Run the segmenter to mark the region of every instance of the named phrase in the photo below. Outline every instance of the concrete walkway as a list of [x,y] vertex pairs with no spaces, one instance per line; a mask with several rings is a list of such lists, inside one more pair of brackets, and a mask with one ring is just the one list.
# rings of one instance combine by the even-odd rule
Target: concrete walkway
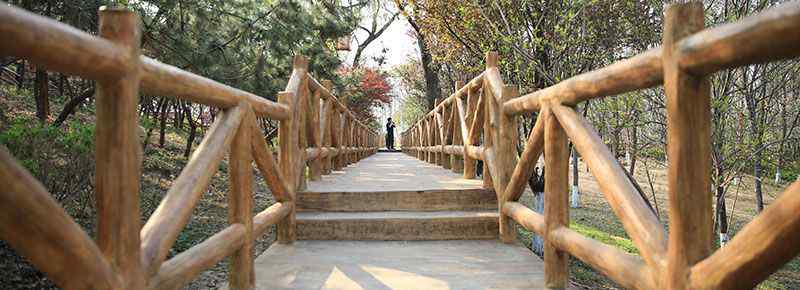
[[328,175],[324,175],[321,181],[308,181],[307,192],[357,192],[380,191],[413,191],[443,189],[470,189],[481,188],[483,182],[478,179],[469,180],[463,179],[462,175],[433,164],[427,163],[402,153],[378,153],[366,158],[339,171],[335,171]]
[[464,180],[462,175],[416,159],[401,153],[378,153],[331,175],[325,175],[321,181],[309,182],[305,193],[299,193],[298,207],[306,210],[297,214],[298,241],[291,245],[274,244],[255,260],[256,289],[423,289],[427,290],[454,289],[544,289],[543,262],[529,250],[517,244],[509,245],[497,240],[497,217],[496,198],[494,191],[481,190],[482,180]]
[[256,260],[256,285],[258,290],[277,289],[399,289],[440,290],[503,289],[544,289],[542,261],[526,249],[517,245],[507,245],[495,240],[483,241],[299,241],[292,245],[275,244]]

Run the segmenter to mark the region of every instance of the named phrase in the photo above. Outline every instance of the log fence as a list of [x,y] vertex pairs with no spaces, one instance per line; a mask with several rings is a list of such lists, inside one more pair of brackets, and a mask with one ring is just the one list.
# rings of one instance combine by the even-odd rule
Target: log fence
[[[710,102],[707,76],[724,69],[800,57],[800,1],[783,4],[732,23],[704,30],[702,5],[694,2],[669,5],[666,11],[662,46],[520,97],[517,87],[505,84],[498,67],[498,54],[487,53],[485,71],[464,84],[458,82],[455,94],[437,101],[434,109],[401,135],[402,148],[405,153],[463,174],[463,178],[476,178],[476,161],[483,161],[483,185],[497,192],[501,241],[515,242],[514,221],[545,238],[545,282],[549,288],[564,288],[568,281],[568,255],[584,261],[628,289],[752,289],[800,251],[800,183],[793,184],[721,249],[713,250],[712,194],[710,190]],[[230,257],[229,289],[254,288],[253,242],[271,226],[277,225],[279,243],[295,241],[295,199],[306,183],[377,152],[381,137],[362,123],[331,91],[331,82],[314,80],[305,57],[296,56],[286,89],[278,94],[276,102],[214,81],[141,55],[139,40],[141,34],[138,16],[125,8],[100,8],[99,37],[0,2],[0,55],[22,58],[48,69],[97,81],[96,179],[97,233],[94,239],[84,232],[36,179],[4,149],[0,149],[0,178],[6,186],[0,193],[0,236],[63,289],[178,289],[225,257]],[[667,98],[669,232],[663,228],[595,130],[573,107],[580,102],[663,85]],[[136,134],[138,93],[174,97],[218,108],[222,111],[154,213],[141,226],[138,194],[142,155]],[[568,227],[568,141],[581,155],[641,255],[632,255],[582,235]],[[229,226],[197,245],[168,259],[168,254],[226,153],[230,160]],[[544,153],[546,167],[545,214],[537,213],[518,202],[537,160]],[[278,202],[259,213],[253,213],[253,162]],[[257,129],[256,117],[280,121],[278,148],[270,148]],[[520,156],[517,152],[518,117],[536,111],[538,117]]]
[[[296,193],[302,190],[306,179],[314,180],[377,152],[380,136],[364,124],[332,93],[330,81],[317,81],[308,71],[308,60],[301,56],[294,57],[292,73],[285,90],[278,94],[278,103],[140,55],[140,17],[126,8],[100,7],[99,37],[58,22],[0,2],[0,55],[22,58],[48,69],[97,81],[96,104],[96,181],[97,231],[94,239],[88,236],[47,191],[4,147],[0,149],[0,179],[7,187],[0,192],[0,236],[63,289],[180,289],[203,271],[230,256],[229,289],[253,289],[255,281],[253,242],[273,225],[277,225],[280,243],[293,243]],[[141,225],[139,199],[142,153],[137,134],[139,93],[168,96],[216,107],[222,110],[154,213]],[[168,259],[168,255],[180,232],[187,224],[194,208],[211,181],[227,152],[229,159],[230,188],[228,196],[229,226],[193,247]],[[278,202],[259,213],[253,214],[253,162]],[[257,118],[269,118],[280,122],[277,160],[257,126]]]
[[[561,289],[568,285],[568,254],[587,263],[624,287],[632,289],[751,289],[800,252],[800,182],[795,182],[721,249],[713,250],[713,194],[710,190],[710,90],[707,77],[716,72],[748,65],[800,57],[800,2],[794,0],[732,23],[705,29],[702,2],[672,4],[667,6],[662,46],[521,96],[514,87],[504,84],[497,68],[497,53],[487,53],[485,70],[464,85],[457,84],[455,93],[437,102],[433,110],[401,134],[402,150],[410,155],[463,173],[464,178],[476,178],[476,159],[484,162],[484,187],[495,189],[499,204],[500,238],[507,243],[515,241],[511,220],[544,238],[545,283],[549,288]],[[663,85],[667,98],[669,232],[663,227],[590,123],[574,110],[574,106],[589,99],[605,97]],[[568,227],[568,139],[583,157],[610,206],[619,218],[640,254],[633,255],[580,234]],[[545,214],[536,213],[518,201],[542,153],[545,160]],[[537,113],[537,118],[521,155],[517,154],[517,118],[524,113]],[[452,164],[460,158],[462,166]]]

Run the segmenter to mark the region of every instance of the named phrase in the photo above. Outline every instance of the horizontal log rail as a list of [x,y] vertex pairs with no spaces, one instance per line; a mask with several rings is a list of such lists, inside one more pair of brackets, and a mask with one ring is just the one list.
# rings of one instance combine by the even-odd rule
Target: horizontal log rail
[[[136,14],[124,8],[101,6],[99,37],[58,22],[0,2],[0,56],[20,57],[50,70],[98,81],[97,102],[97,242],[93,241],[56,202],[41,184],[14,159],[4,147],[0,148],[0,179],[8,188],[0,193],[0,236],[64,289],[179,289],[224,258],[230,257],[229,289],[250,289],[254,288],[253,243],[273,225],[278,227],[279,243],[294,242],[295,195],[302,189],[307,178],[314,179],[375,153],[379,143],[379,135],[362,122],[332,93],[330,81],[318,82],[308,71],[308,59],[296,55],[287,88],[278,95],[278,102],[226,85],[141,55],[139,46],[140,22]],[[135,130],[140,89],[145,94],[174,97],[218,108],[222,110],[157,209],[141,227],[138,201],[141,154]],[[200,243],[167,260],[168,255],[202,195],[207,189],[227,152],[229,156],[229,226]],[[258,213],[252,213],[253,184],[253,162],[278,202]],[[258,129],[258,117],[280,121],[278,159]],[[308,178],[304,173],[307,168],[313,173]]]
[[[500,238],[508,243],[514,239],[507,234],[509,218],[545,239],[545,282],[548,287],[558,288],[566,286],[568,275],[567,255],[571,255],[590,265],[624,287],[634,289],[750,289],[800,253],[800,181],[793,184],[721,249],[712,250],[712,197],[709,190],[710,142],[709,92],[706,77],[718,71],[754,64],[800,57],[800,1],[782,4],[732,23],[704,30],[702,4],[695,2],[669,5],[666,10],[663,45],[519,97],[503,83],[497,68],[496,54],[487,54],[485,70],[466,84],[457,83],[455,93],[437,102],[432,110],[401,134],[403,151],[420,159],[453,169],[453,157],[463,157],[457,170],[463,170],[465,178],[475,178],[475,159],[484,161],[484,187],[493,187],[498,195],[500,215]],[[666,89],[667,101],[669,169],[668,173],[670,232],[666,231],[590,123],[571,108],[580,102],[662,85]],[[567,138],[571,141],[597,179],[601,190],[640,253],[634,255],[584,236],[568,227]],[[536,163],[547,150],[544,214],[537,213],[518,202]],[[513,138],[518,114],[539,112],[521,155],[517,154]]]

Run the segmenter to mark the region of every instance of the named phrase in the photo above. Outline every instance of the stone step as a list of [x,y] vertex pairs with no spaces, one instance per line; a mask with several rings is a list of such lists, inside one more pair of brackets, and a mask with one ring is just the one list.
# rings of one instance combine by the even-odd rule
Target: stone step
[[401,153],[404,152],[398,149],[394,149],[392,150],[383,148],[378,150],[379,153]]
[[497,210],[497,199],[493,190],[483,189],[460,189],[457,190],[394,191],[370,192],[304,192],[298,194],[297,207],[299,211],[333,211],[352,212],[375,211],[442,211],[457,210]]
[[498,235],[498,214],[496,210],[485,210],[481,211],[397,211],[359,212],[297,212],[297,238],[301,240],[463,240],[496,239]]

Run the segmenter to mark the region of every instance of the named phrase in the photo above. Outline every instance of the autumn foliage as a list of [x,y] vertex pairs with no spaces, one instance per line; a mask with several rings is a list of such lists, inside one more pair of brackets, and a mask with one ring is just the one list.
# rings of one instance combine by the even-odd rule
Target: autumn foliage
[[392,99],[392,87],[388,80],[389,75],[379,70],[367,67],[341,67],[338,72],[343,79],[341,90],[343,92],[342,96],[346,101],[348,106],[356,115],[358,119],[364,121],[372,126],[378,126],[379,123],[373,111],[373,109],[389,103]]

